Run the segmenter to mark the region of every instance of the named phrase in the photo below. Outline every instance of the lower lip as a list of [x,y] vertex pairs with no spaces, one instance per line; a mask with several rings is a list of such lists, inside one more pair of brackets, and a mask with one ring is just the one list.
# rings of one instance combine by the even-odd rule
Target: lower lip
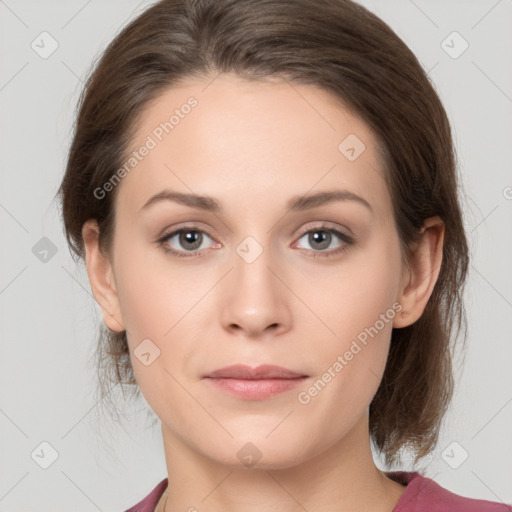
[[293,389],[303,383],[308,377],[302,377],[291,379],[256,379],[252,380],[229,378],[206,378],[213,386],[220,390],[233,395],[239,398],[251,400],[263,400]]

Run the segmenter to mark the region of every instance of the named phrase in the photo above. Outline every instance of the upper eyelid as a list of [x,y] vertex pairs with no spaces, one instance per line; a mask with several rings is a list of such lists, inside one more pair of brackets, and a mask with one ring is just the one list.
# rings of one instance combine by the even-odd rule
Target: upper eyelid
[[[332,229],[340,231],[344,230],[348,231],[347,236],[354,234],[351,229],[347,227],[341,227],[331,222],[327,221],[309,221],[313,223],[318,222],[317,223],[304,228],[300,232],[300,236],[308,232],[313,229]],[[186,223],[185,225],[174,228],[167,232],[165,230],[161,237],[168,236],[184,230],[188,229],[192,231],[198,231],[206,234],[212,238],[214,238],[209,234],[208,229],[200,227],[199,225],[193,224],[187,225]]]
[[[350,229],[346,228],[351,234],[344,233],[343,228],[331,226],[329,222],[316,221],[321,223],[319,224],[313,225],[302,229],[296,237],[301,238],[306,234],[314,230],[337,231],[344,237],[352,241],[356,240]],[[199,232],[205,234],[216,243],[218,243],[215,237],[209,234],[208,230],[195,225],[185,225],[171,230],[159,237],[159,240],[167,240],[186,230]],[[194,251],[186,251],[190,253]],[[347,241],[341,238],[342,241]],[[335,235],[339,237],[339,235]]]
[[[330,222],[324,222],[320,221],[319,220],[320,224],[313,225],[305,228],[301,230],[298,236],[302,236],[307,233],[311,231],[318,230],[325,230],[327,231],[332,230],[337,231],[344,235],[348,237],[352,237],[352,231],[348,228],[341,227],[334,224]],[[344,233],[344,230],[348,231],[350,233]]]

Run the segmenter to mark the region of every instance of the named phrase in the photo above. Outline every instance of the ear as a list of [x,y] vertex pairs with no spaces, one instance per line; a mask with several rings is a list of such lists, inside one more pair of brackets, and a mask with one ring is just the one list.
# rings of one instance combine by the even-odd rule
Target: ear
[[90,219],[83,224],[82,231],[82,236],[84,241],[86,253],[85,261],[87,271],[93,294],[100,307],[103,316],[104,322],[110,330],[120,332],[125,329],[121,314],[120,305],[115,284],[112,268],[109,259],[101,252],[99,244],[99,228],[96,220]]
[[422,238],[415,248],[410,263],[404,271],[397,301],[403,306],[400,314],[395,316],[393,327],[399,328],[409,326],[420,318],[432,293],[440,271],[443,254],[443,247],[445,226],[440,217],[436,216],[426,220],[421,230]]

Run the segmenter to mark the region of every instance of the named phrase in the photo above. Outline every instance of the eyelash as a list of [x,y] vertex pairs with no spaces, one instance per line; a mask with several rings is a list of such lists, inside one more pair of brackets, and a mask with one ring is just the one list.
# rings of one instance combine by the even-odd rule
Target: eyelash
[[[355,240],[339,230],[321,225],[304,231],[299,237],[299,239],[312,232],[324,232],[333,234],[339,238],[345,244],[340,247],[327,251],[323,250],[319,251],[309,250],[314,258],[320,257],[327,258],[337,256],[344,252],[347,248],[355,243]],[[157,244],[164,250],[164,252],[180,258],[188,258],[201,257],[203,250],[187,251],[177,251],[168,247],[166,244],[172,237],[183,232],[196,232],[204,234],[213,239],[208,233],[194,226],[184,226],[165,235],[157,240]]]

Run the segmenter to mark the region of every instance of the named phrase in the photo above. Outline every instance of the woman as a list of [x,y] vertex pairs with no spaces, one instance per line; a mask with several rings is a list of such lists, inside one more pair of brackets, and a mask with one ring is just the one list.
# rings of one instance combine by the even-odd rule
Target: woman
[[468,265],[468,249],[457,191],[457,177],[449,120],[437,94],[412,52],[384,22],[356,3],[345,0],[161,0],[129,24],[108,47],[85,86],[65,176],[59,189],[67,238],[73,252],[85,260],[91,285],[109,331],[101,330],[99,353],[106,354],[118,383],[140,391],[161,422],[168,476],[130,511],[224,510],[237,511],[511,511],[508,505],[458,496],[417,472],[381,471],[372,459],[372,443],[390,465],[399,463],[402,450],[409,449],[417,462],[433,450],[453,388],[450,349],[464,319],[462,296]]

